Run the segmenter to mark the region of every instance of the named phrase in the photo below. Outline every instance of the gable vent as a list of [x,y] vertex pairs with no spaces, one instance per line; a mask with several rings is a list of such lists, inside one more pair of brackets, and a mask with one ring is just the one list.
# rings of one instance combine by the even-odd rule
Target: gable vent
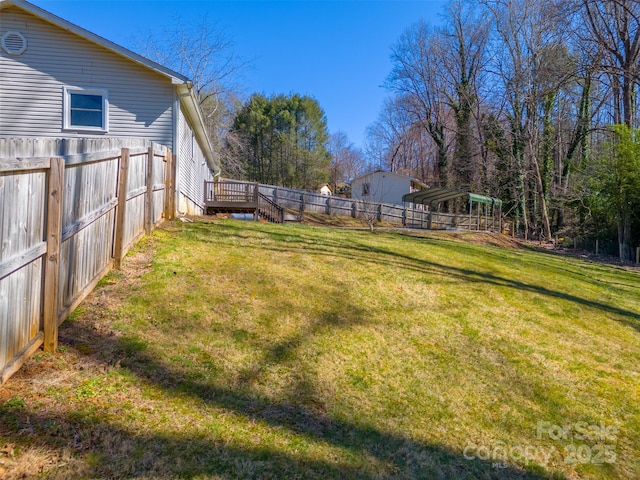
[[8,54],[17,56],[22,54],[27,48],[27,41],[23,34],[19,32],[15,31],[8,31],[1,37],[1,45],[3,50]]

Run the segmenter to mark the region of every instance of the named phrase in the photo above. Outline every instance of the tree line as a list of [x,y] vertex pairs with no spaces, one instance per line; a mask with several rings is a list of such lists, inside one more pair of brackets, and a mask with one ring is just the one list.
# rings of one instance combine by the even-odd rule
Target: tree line
[[150,54],[194,79],[216,151],[228,176],[300,188],[316,188],[325,181],[336,187],[375,167],[413,176],[426,183],[485,194],[503,199],[505,214],[513,221],[519,236],[549,240],[558,236],[586,237],[615,240],[622,258],[632,258],[634,246],[640,244],[640,0],[451,0],[443,11],[442,22],[433,26],[421,20],[408,28],[391,48],[392,69],[385,82],[390,94],[369,130],[363,151],[355,147],[343,132],[328,133],[325,113],[315,99],[297,94],[268,96],[255,93],[244,101],[232,79],[244,64],[233,55],[229,42],[204,20],[189,28],[180,23],[176,33],[162,36],[173,44],[152,48],[151,53],[174,51],[171,62]]
[[238,111],[232,124],[231,131],[237,141],[229,147],[235,150],[232,155],[238,158],[246,179],[268,184],[307,189],[317,188],[322,181],[326,181],[330,163],[330,156],[327,148],[329,138],[326,115],[316,100],[310,97],[296,94],[267,97],[261,94],[253,94],[250,98]]
[[636,0],[452,0],[445,9],[443,25],[433,26],[421,21],[408,28],[392,48],[391,58],[393,67],[386,84],[392,93],[369,132],[369,156],[376,155],[382,167],[417,177],[430,184],[485,193],[503,199],[506,213],[514,220],[518,234],[550,240],[555,235],[593,236],[597,238],[618,238],[621,258],[632,258],[632,246],[640,244],[640,131],[639,99],[640,83],[640,2]]

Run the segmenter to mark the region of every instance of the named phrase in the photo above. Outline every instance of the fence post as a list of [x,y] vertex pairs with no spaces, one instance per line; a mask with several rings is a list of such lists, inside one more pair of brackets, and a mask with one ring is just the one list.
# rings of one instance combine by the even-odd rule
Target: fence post
[[382,205],[380,202],[377,207],[377,221],[382,221]]
[[327,214],[330,215],[331,215],[331,196],[327,196]]
[[145,213],[144,217],[145,221],[145,232],[147,235],[151,234],[154,222],[153,193],[153,174],[154,152],[153,143],[148,150],[147,168],[146,187],[147,188],[145,198]]
[[167,149],[165,157],[167,165],[165,176],[165,219],[170,220],[174,219],[175,213],[174,205],[175,199],[175,186],[174,182],[175,174],[175,157],[170,149]]
[[173,211],[171,207],[173,204],[172,200],[174,195],[173,184],[173,155],[168,148],[164,157],[166,164],[166,171],[164,175],[164,218],[167,220],[173,220]]
[[177,156],[170,151],[171,157],[171,170],[170,207],[170,219],[175,219],[177,193],[178,194],[176,187],[177,181]]
[[407,207],[404,207],[402,214],[402,223],[403,227],[406,227],[407,223]]
[[60,247],[62,231],[62,200],[64,185],[64,162],[62,158],[57,157],[50,160],[48,185],[47,222],[46,240],[47,248],[45,266],[44,289],[44,313],[43,318],[44,340],[44,351],[51,352],[56,350],[58,342],[58,288]]
[[639,245],[636,249],[636,265],[640,265],[640,247]]
[[358,208],[357,201],[353,201],[352,204],[352,216],[353,218],[357,218],[358,214]]
[[169,195],[170,190],[169,186],[170,180],[169,181],[170,171],[170,157],[168,149],[165,153],[163,161],[164,161],[164,191],[165,193],[163,211],[163,218],[168,220],[169,214],[169,202],[170,204]]
[[116,220],[114,248],[114,268],[119,270],[121,267],[121,262],[123,257],[124,239],[123,240],[126,217],[126,210],[128,187],[128,177],[129,151],[128,147],[121,150],[118,190],[117,195],[118,200]]

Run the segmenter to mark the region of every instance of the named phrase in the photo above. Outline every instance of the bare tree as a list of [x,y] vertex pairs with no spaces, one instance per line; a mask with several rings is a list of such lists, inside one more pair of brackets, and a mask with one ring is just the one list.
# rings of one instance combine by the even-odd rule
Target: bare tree
[[448,105],[453,111],[455,119],[455,146],[452,162],[452,168],[458,188],[462,187],[477,190],[481,188],[478,168],[480,164],[475,159],[479,152],[476,138],[474,116],[477,112],[480,94],[478,85],[486,64],[485,55],[489,37],[490,25],[489,18],[480,12],[476,3],[463,0],[453,0],[445,9],[446,24],[440,35],[441,39],[435,46],[439,53],[443,67],[442,73],[445,77],[445,93]]
[[631,130],[637,126],[639,121],[635,107],[636,98],[640,87],[640,2],[636,0],[578,0],[589,35],[585,35],[579,30],[575,31],[581,41],[592,44],[595,54],[594,59],[599,60],[598,68],[610,78],[609,87],[613,94],[613,120],[615,124],[625,123]]
[[225,160],[225,170],[237,171],[240,167],[225,146],[226,139],[234,144],[234,139],[229,137],[230,128],[239,104],[239,78],[242,71],[249,63],[238,58],[233,50],[233,43],[222,28],[210,22],[206,15],[195,21],[188,21],[177,18],[171,26],[160,33],[150,33],[145,39],[136,41],[136,49],[143,55],[181,73],[193,81],[194,86],[214,150],[219,155]]
[[439,182],[442,186],[449,186],[449,155],[450,141],[447,134],[450,115],[447,108],[446,81],[443,75],[444,66],[442,62],[439,33],[424,22],[420,22],[406,30],[392,50],[391,58],[394,66],[388,80],[389,87],[404,97],[405,108],[429,134],[436,147]]
[[367,128],[368,146],[379,150],[375,152],[370,152],[371,156],[380,159],[378,166],[391,171],[416,177],[427,183],[436,183],[438,178],[438,169],[433,160],[435,156],[434,143],[424,128],[409,111],[407,104],[408,96],[397,96],[386,99],[377,120]]
[[334,188],[334,193],[338,190],[337,186],[341,183],[350,184],[352,180],[364,172],[365,166],[364,156],[360,150],[353,145],[349,140],[346,133],[342,131],[339,131],[330,135],[328,150],[331,156],[330,175],[330,183]]
[[494,45],[497,76],[502,88],[505,114],[509,131],[505,138],[510,138],[510,154],[515,176],[513,184],[517,208],[516,222],[521,221],[525,236],[535,224],[535,214],[540,215],[543,235],[548,240],[552,239],[549,213],[548,178],[553,175],[553,167],[550,155],[554,133],[550,121],[550,114],[555,106],[558,90],[566,80],[569,58],[565,53],[562,38],[553,17],[549,13],[552,9],[552,3],[542,0],[483,0],[484,5],[494,18],[497,40]]

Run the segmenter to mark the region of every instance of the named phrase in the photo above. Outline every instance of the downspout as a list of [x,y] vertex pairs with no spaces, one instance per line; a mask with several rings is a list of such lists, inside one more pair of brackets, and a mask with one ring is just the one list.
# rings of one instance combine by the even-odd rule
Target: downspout
[[174,89],[174,103],[173,107],[174,113],[174,143],[175,141],[174,149],[176,157],[176,163],[175,196],[174,200],[177,213],[182,216],[186,215],[186,212],[180,212],[180,188],[181,183],[180,181],[181,175],[180,168],[182,155],[180,141],[180,95],[178,95],[177,90]]

